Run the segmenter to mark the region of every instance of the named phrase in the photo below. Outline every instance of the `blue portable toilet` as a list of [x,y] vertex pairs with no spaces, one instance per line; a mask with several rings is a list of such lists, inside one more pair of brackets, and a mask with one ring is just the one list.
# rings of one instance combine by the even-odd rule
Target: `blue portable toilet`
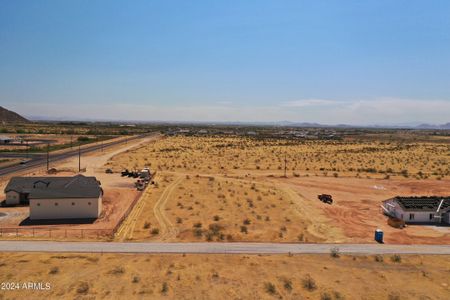
[[380,229],[376,229],[375,232],[375,241],[377,241],[379,243],[383,243],[383,231]]

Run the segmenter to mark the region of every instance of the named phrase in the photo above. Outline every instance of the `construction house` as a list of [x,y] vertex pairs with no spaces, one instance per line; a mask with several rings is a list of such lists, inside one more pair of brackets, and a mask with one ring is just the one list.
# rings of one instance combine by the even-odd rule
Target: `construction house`
[[6,198],[5,202],[7,205],[30,204],[30,220],[51,219],[67,219],[98,218],[102,210],[102,201],[103,191],[98,180],[94,177],[86,177],[82,175],[78,175],[71,177],[12,177],[5,189]]
[[6,136],[0,136],[0,144],[2,145],[6,145],[10,144],[14,142],[14,138],[13,138]]
[[434,196],[426,197],[404,197],[399,196],[383,201],[382,208],[384,213],[388,216],[402,220],[406,223],[419,224],[450,224],[450,197],[440,197]]

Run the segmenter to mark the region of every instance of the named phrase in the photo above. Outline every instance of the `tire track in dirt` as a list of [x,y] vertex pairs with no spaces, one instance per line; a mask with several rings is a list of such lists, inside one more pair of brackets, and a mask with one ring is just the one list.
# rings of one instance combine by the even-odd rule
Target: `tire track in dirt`
[[163,193],[155,204],[153,210],[155,216],[157,220],[160,225],[160,235],[159,240],[165,240],[176,237],[179,231],[174,227],[172,223],[166,215],[165,212],[165,208],[166,204],[169,199],[171,194],[178,185],[183,181],[183,177],[181,176],[176,178],[172,183],[167,186]]

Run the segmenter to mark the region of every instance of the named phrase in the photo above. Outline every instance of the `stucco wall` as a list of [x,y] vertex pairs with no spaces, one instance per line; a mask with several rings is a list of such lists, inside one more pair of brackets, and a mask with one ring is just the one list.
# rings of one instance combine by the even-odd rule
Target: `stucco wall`
[[6,193],[6,204],[11,205],[19,204],[20,201],[20,197],[18,193],[14,191],[10,191]]
[[[392,200],[389,200],[384,202],[384,207],[396,217],[403,220],[408,223],[438,223],[442,221],[438,218],[434,218],[430,220],[430,214],[435,214],[435,212],[433,211],[404,211],[396,201]],[[410,219],[410,214],[414,214],[414,219]]]
[[58,199],[30,199],[30,220],[49,219],[65,219],[88,218],[97,218],[101,215],[102,201],[102,197],[97,198],[90,198]]

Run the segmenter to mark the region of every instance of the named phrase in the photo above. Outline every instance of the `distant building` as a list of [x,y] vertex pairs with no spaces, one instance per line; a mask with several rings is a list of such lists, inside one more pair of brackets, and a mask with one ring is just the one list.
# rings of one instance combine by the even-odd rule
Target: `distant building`
[[446,224],[450,224],[450,197],[438,197],[434,196],[430,197],[402,197],[399,196],[383,201],[382,207],[385,214],[402,220],[406,223],[423,223]]
[[0,136],[0,144],[9,144],[13,142],[14,142],[15,139],[7,136]]
[[29,204],[31,220],[48,219],[67,219],[90,218],[98,218],[102,210],[102,201],[103,191],[98,180],[94,177],[86,177],[82,175],[78,175],[73,177],[13,177],[5,188],[6,200],[6,205]]
[[197,132],[200,134],[206,134],[209,132],[205,129],[202,129]]

